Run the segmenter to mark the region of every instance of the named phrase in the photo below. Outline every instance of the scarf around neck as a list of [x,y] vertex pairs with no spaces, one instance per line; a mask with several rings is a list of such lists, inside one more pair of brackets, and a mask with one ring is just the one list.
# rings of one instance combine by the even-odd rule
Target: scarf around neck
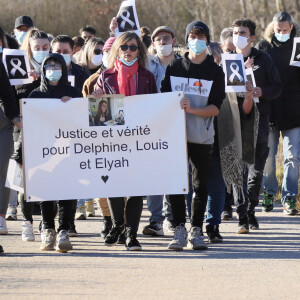
[[118,73],[117,77],[119,90],[120,94],[124,94],[125,96],[129,96],[136,95],[136,89],[134,75],[137,74],[138,68],[138,61],[135,62],[132,66],[128,67],[118,60],[116,60],[114,65],[116,70],[118,71]]

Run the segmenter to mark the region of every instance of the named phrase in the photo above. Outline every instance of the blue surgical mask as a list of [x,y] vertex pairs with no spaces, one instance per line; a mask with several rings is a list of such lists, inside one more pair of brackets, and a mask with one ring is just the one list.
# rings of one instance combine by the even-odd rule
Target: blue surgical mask
[[71,60],[71,55],[69,54],[61,54],[63,57],[65,61],[67,66],[70,64]]
[[202,52],[206,50],[207,47],[206,42],[205,40],[193,39],[192,39],[188,41],[188,46],[190,50],[191,50],[197,55],[201,54]]
[[0,53],[3,53],[3,48],[4,47],[0,46]]
[[52,82],[56,82],[59,81],[62,76],[62,70],[46,70],[46,74],[45,76],[48,80]]
[[46,56],[49,54],[49,51],[37,51],[33,50],[32,52],[34,60],[38,63],[41,64]]
[[275,35],[276,39],[280,42],[287,42],[285,41],[289,40],[290,36],[290,34],[283,34],[275,33]]
[[120,61],[125,65],[129,67],[133,65],[138,59],[139,58],[136,58],[130,62],[125,61],[125,60],[120,57],[119,60]]
[[27,33],[28,32],[20,31],[16,34],[16,38],[20,45],[21,44],[22,44],[25,37]]

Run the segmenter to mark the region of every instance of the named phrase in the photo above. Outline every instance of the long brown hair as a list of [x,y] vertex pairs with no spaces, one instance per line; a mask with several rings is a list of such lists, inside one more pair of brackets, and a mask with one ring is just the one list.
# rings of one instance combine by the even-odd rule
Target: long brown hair
[[117,60],[119,55],[119,50],[121,45],[125,44],[132,39],[135,39],[137,43],[139,52],[138,61],[139,66],[145,68],[147,59],[146,51],[147,53],[147,51],[143,43],[137,34],[133,32],[126,32],[117,37],[117,38],[113,44],[113,45],[109,54],[108,60],[108,64],[107,68],[112,68],[114,65],[115,60]]

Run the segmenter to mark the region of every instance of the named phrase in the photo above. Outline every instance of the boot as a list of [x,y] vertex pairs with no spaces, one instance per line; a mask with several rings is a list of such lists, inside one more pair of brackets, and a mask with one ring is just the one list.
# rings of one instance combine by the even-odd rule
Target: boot
[[108,234],[110,231],[112,227],[112,223],[111,216],[104,216],[104,218],[102,228],[100,234],[102,238],[105,238]]

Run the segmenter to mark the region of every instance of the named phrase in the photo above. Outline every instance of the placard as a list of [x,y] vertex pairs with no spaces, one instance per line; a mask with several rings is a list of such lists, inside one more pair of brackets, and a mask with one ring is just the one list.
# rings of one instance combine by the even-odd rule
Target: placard
[[105,121],[95,126],[90,117],[96,118],[96,114],[91,111],[89,99],[85,98],[75,98],[65,103],[58,99],[21,99],[23,123],[23,153],[25,184],[25,192],[27,201],[61,200],[104,197],[141,196],[168,194],[183,194],[188,192],[187,159],[185,121],[185,113],[180,107],[180,101],[184,95],[181,91],[168,93],[132,96],[123,98],[119,95],[108,95],[99,99],[95,102],[95,110],[98,111],[100,102],[104,100],[110,105],[110,112],[113,122]]
[[119,11],[117,17],[118,26],[115,31],[117,37],[123,33],[129,31],[134,31],[140,37],[141,33],[139,22],[137,15],[135,3],[135,0],[128,0],[122,2]]
[[20,166],[15,160],[11,159],[10,158],[8,168],[6,181],[5,185],[6,187],[19,192],[24,193],[24,187],[23,174],[23,170]]
[[246,74],[244,64],[243,55],[241,54],[222,54],[222,58],[223,70],[225,74],[225,91],[228,92],[246,92],[246,86],[245,88],[246,80]]
[[290,61],[290,65],[298,67],[300,67],[300,37],[296,37],[295,39],[294,37],[294,41],[292,53]]
[[29,76],[30,70],[31,72],[30,67],[28,59],[27,52],[24,50],[20,50],[4,48],[3,51],[3,62],[7,72],[11,85],[18,85],[31,83],[33,80],[31,76]]
[[72,87],[75,87],[75,76],[73,75],[68,75],[68,81]]
[[[247,68],[246,71],[246,75],[247,81],[248,81],[253,85],[251,86],[256,87],[256,83],[255,78],[253,71],[253,69],[251,68]],[[259,103],[259,98],[257,97],[253,97],[253,99],[255,103]]]

